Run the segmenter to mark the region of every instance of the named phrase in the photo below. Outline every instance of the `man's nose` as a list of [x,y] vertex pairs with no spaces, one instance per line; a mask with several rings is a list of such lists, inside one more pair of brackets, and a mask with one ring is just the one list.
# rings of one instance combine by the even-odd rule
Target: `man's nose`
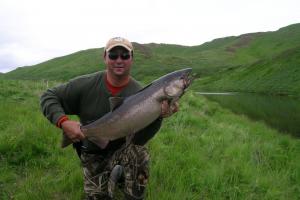
[[116,58],[116,62],[122,62],[123,61],[120,55],[119,55],[117,59]]

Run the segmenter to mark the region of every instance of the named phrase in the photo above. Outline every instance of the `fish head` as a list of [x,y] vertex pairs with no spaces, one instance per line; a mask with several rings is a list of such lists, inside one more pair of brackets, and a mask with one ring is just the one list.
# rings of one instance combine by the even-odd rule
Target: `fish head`
[[191,76],[192,68],[187,68],[185,69],[176,71],[167,75],[166,77],[164,91],[165,95],[169,98],[181,97],[184,93],[187,88],[191,85],[192,80]]

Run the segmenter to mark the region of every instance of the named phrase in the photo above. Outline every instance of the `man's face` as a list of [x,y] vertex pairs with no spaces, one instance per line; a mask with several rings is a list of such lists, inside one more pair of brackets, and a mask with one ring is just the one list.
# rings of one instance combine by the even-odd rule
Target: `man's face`
[[113,48],[108,52],[107,51],[104,57],[104,61],[106,65],[106,67],[109,73],[116,76],[128,76],[130,72],[130,70],[132,63],[132,57],[131,52],[130,52],[126,49],[123,47],[118,46]]

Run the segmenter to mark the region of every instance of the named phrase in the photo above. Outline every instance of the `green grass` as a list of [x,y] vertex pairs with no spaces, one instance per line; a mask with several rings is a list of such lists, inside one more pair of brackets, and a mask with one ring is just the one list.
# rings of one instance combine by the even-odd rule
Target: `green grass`
[[[1,131],[0,140],[0,199],[73,199],[81,195],[81,191],[77,190],[81,185],[80,173],[77,168],[79,165],[77,158],[72,153],[71,149],[64,151],[60,150],[58,145],[60,139],[58,131],[44,119],[40,111],[38,97],[42,91],[46,89],[46,83],[41,81],[37,82],[21,81],[0,81],[1,92],[0,99],[0,122]],[[59,191],[55,194],[53,190]],[[76,176],[68,176],[72,174]]]
[[[147,192],[147,199],[279,199],[300,199],[300,141],[287,135],[282,134],[268,127],[261,122],[254,122],[243,116],[235,115],[219,106],[190,91],[180,100],[180,111],[171,118],[165,119],[161,130],[148,144],[151,155],[151,166],[149,186]],[[63,149],[59,148],[61,132],[47,121],[41,114],[39,106],[39,95],[48,87],[44,81],[18,81],[0,80],[0,126],[1,130],[0,139],[0,199],[30,199],[34,200],[47,199],[82,199],[82,176],[80,164],[76,154],[71,148]],[[48,82],[50,88],[57,83]]]
[[199,90],[222,91],[233,91],[252,92],[268,94],[290,95],[299,96],[300,86],[300,46],[299,46],[280,53],[280,54],[268,59],[264,59],[249,65],[235,68],[218,73],[210,77],[205,78],[201,80],[196,81],[194,87]]
[[[183,100],[180,113],[174,118],[169,120],[165,125],[156,139],[151,142],[151,148],[154,152],[153,160],[154,164],[152,168],[155,174],[152,190],[152,199],[158,199],[162,191],[164,199],[295,199],[299,198],[299,176],[300,164],[296,157],[300,150],[298,140],[293,141],[289,136],[281,135],[267,127],[263,123],[253,122],[242,116],[237,116],[204,99],[191,95]],[[155,187],[158,182],[160,187]]]

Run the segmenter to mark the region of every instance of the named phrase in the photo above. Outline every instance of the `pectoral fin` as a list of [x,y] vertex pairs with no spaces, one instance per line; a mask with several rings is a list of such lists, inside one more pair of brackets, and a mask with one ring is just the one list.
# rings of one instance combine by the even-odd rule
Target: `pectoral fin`
[[73,143],[72,140],[67,137],[65,133],[63,133],[61,147],[64,148]]
[[109,98],[110,106],[110,110],[112,111],[114,110],[122,104],[124,100],[124,98],[120,97],[111,97]]

